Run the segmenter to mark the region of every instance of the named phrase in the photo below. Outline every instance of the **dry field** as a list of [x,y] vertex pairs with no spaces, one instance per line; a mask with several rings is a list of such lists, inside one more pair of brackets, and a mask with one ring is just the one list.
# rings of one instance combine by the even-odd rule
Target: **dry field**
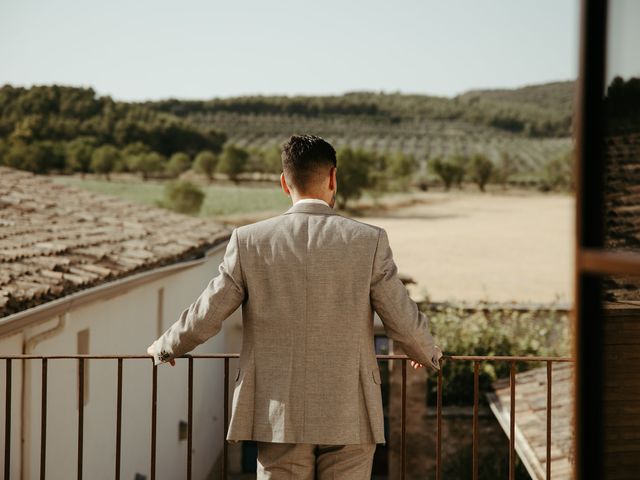
[[496,192],[483,194],[467,191],[455,191],[447,192],[424,192],[425,203],[397,209],[387,213],[353,218],[383,227],[387,230],[396,263],[400,272],[413,278],[418,284],[408,286],[412,297],[417,300],[427,296],[433,301],[466,301],[571,302],[573,289],[572,279],[573,259],[574,198],[567,194],[543,194],[535,192]]

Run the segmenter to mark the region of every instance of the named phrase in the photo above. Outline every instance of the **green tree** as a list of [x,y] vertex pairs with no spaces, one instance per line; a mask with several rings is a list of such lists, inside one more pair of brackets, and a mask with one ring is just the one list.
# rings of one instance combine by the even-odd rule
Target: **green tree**
[[169,208],[180,213],[195,214],[199,212],[205,197],[205,193],[197,186],[189,181],[179,180],[167,182],[165,186],[164,199],[161,203],[162,207]]
[[505,190],[510,177],[518,171],[518,165],[517,158],[513,155],[505,151],[503,151],[500,156],[498,163],[493,170],[493,181],[502,185]]
[[44,173],[48,172],[46,151],[37,144],[27,144],[23,141],[17,140],[9,141],[5,151],[4,160],[5,165],[18,169],[26,170],[35,173]]
[[249,156],[245,150],[233,145],[229,145],[224,148],[217,166],[217,171],[221,173],[227,174],[230,179],[236,183],[238,183],[238,175],[243,172]]
[[377,200],[383,193],[390,190],[394,184],[394,180],[389,171],[389,159],[388,155],[369,151],[368,152],[360,151],[361,154],[366,155],[366,163],[368,166],[368,176],[366,188],[373,198]]
[[370,166],[370,158],[363,150],[353,150],[349,148],[338,149],[337,156],[337,191],[336,198],[339,208],[346,208],[347,202],[351,199],[357,199],[361,197],[363,190],[371,186],[371,177],[369,176]]
[[453,183],[462,176],[461,172],[462,168],[458,161],[448,158],[444,159],[440,157],[435,157],[429,161],[428,166],[431,172],[440,177],[445,187],[445,191],[448,191]]
[[0,165],[4,165],[5,163],[5,157],[9,149],[9,145],[8,144],[4,139],[0,137]]
[[96,148],[97,144],[95,137],[78,137],[66,144],[65,153],[65,160],[66,170],[69,172],[80,172],[83,176],[90,171],[91,161],[93,152]]
[[265,150],[263,158],[265,171],[271,173],[282,173],[282,151],[280,147],[276,145],[273,145]]
[[408,155],[401,152],[396,152],[388,158],[387,175],[395,190],[405,190],[408,186],[411,179],[419,167],[417,160],[413,155]]
[[199,152],[195,159],[193,167],[196,172],[203,174],[207,177],[208,181],[211,182],[218,163],[218,158],[212,151],[208,150],[203,151]]
[[485,156],[481,154],[476,154],[471,157],[469,164],[469,174],[473,181],[478,185],[480,190],[484,193],[485,187],[493,172],[493,163]]
[[114,167],[120,158],[120,152],[114,145],[104,145],[94,150],[91,160],[90,167],[91,171],[97,174],[104,174],[107,180],[110,180],[110,172],[112,172]]
[[161,172],[165,169],[166,157],[154,151],[136,156],[136,160],[133,171],[140,173],[145,182],[152,175]]
[[454,154],[450,159],[451,163],[456,166],[454,175],[453,179],[453,183],[460,189],[462,188],[462,184],[464,180],[466,172],[467,172],[469,163],[469,157],[465,155],[461,154]]
[[573,153],[571,150],[554,157],[544,164],[542,175],[542,190],[559,189],[569,189],[573,188],[574,181],[573,178]]
[[152,152],[152,150],[145,144],[141,142],[134,142],[127,145],[122,151],[123,165],[123,169],[130,172],[138,172],[137,167],[143,156]]
[[166,166],[166,171],[171,177],[176,178],[181,174],[185,172],[191,168],[191,161],[188,155],[182,152],[177,152],[172,155],[168,162]]
[[32,143],[32,147],[40,150],[43,157],[43,164],[41,173],[58,172],[63,172],[65,169],[65,143],[60,141],[45,140]]

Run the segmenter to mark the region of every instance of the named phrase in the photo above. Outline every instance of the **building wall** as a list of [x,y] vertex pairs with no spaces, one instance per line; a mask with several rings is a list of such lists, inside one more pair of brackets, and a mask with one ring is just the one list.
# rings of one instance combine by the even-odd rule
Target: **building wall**
[[[177,319],[181,311],[189,306],[217,272],[225,250],[221,247],[203,263],[70,309],[66,314],[23,330],[19,334],[0,339],[0,351],[4,354],[21,353],[24,340],[60,325],[59,330],[35,342],[27,342],[27,354],[146,354],[146,348]],[[114,477],[116,438],[117,359],[92,359],[85,361],[83,472],[85,478],[110,479]],[[46,467],[48,478],[75,478],[77,462],[78,406],[78,360],[74,359],[48,360],[47,430]],[[153,363],[150,359],[127,359],[123,361],[121,478],[135,478],[137,473],[149,478],[150,470],[152,375]],[[183,478],[186,474],[187,440],[179,438],[180,421],[187,421],[188,391],[188,359],[176,359],[176,365],[162,364],[157,367],[157,427],[156,468],[157,478]],[[223,359],[194,359],[193,390],[193,441],[192,464],[194,480],[205,478],[221,452],[224,438],[223,423]],[[37,478],[40,466],[41,360],[27,360],[22,373],[21,362],[13,361],[12,450],[12,478],[20,478],[20,393],[23,374],[25,381],[25,445],[24,478]],[[190,353],[238,352],[241,344],[241,312],[239,308],[225,323],[221,332]],[[230,360],[230,377],[235,370],[237,359]],[[4,383],[4,367],[0,373],[0,382]],[[0,414],[4,425],[4,407]]]
[[640,379],[640,308],[629,305],[611,303],[604,306],[603,327],[604,380],[603,401],[604,433],[603,443],[604,448],[605,479],[637,479],[639,474],[636,467],[640,464]]

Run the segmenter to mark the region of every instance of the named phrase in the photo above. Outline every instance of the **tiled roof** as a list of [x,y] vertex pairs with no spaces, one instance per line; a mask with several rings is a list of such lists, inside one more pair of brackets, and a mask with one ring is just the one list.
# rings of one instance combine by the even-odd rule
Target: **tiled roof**
[[230,230],[222,225],[208,220],[186,216],[158,208],[134,204],[112,197],[58,184],[47,177],[0,166],[0,318],[101,283],[196,256],[205,250],[229,238]]
[[[516,450],[534,480],[546,478],[546,460],[547,365],[516,374],[515,389],[515,437]],[[572,479],[574,457],[573,456],[573,379],[574,365],[570,363],[552,362],[551,426],[551,477],[557,480]],[[508,438],[510,434],[510,391],[509,378],[502,378],[493,382],[494,392],[486,394],[491,407]]]
[[[621,251],[633,251],[640,254],[640,133],[628,133],[606,137],[605,206],[605,246],[609,249]],[[604,278],[605,300],[612,302],[629,302],[640,301],[640,279],[621,276]]]

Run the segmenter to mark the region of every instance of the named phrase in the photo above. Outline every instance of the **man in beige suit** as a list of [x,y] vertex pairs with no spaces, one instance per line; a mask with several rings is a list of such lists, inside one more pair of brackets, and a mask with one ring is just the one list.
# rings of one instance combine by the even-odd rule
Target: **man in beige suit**
[[255,440],[258,446],[257,479],[370,479],[376,442],[385,444],[380,373],[377,363],[373,330],[374,309],[379,314],[387,334],[410,358],[414,369],[426,365],[437,371],[442,353],[429,332],[427,319],[412,300],[398,275],[385,229],[342,216],[334,210],[337,186],[335,149],[320,137],[294,134],[283,147],[281,185],[284,192],[292,197],[293,205],[283,214],[233,230],[218,274],[172,326],[147,349],[156,363],[171,362],[219,332],[223,321],[242,305],[243,339],[233,393],[232,410],[227,437],[228,441]]

